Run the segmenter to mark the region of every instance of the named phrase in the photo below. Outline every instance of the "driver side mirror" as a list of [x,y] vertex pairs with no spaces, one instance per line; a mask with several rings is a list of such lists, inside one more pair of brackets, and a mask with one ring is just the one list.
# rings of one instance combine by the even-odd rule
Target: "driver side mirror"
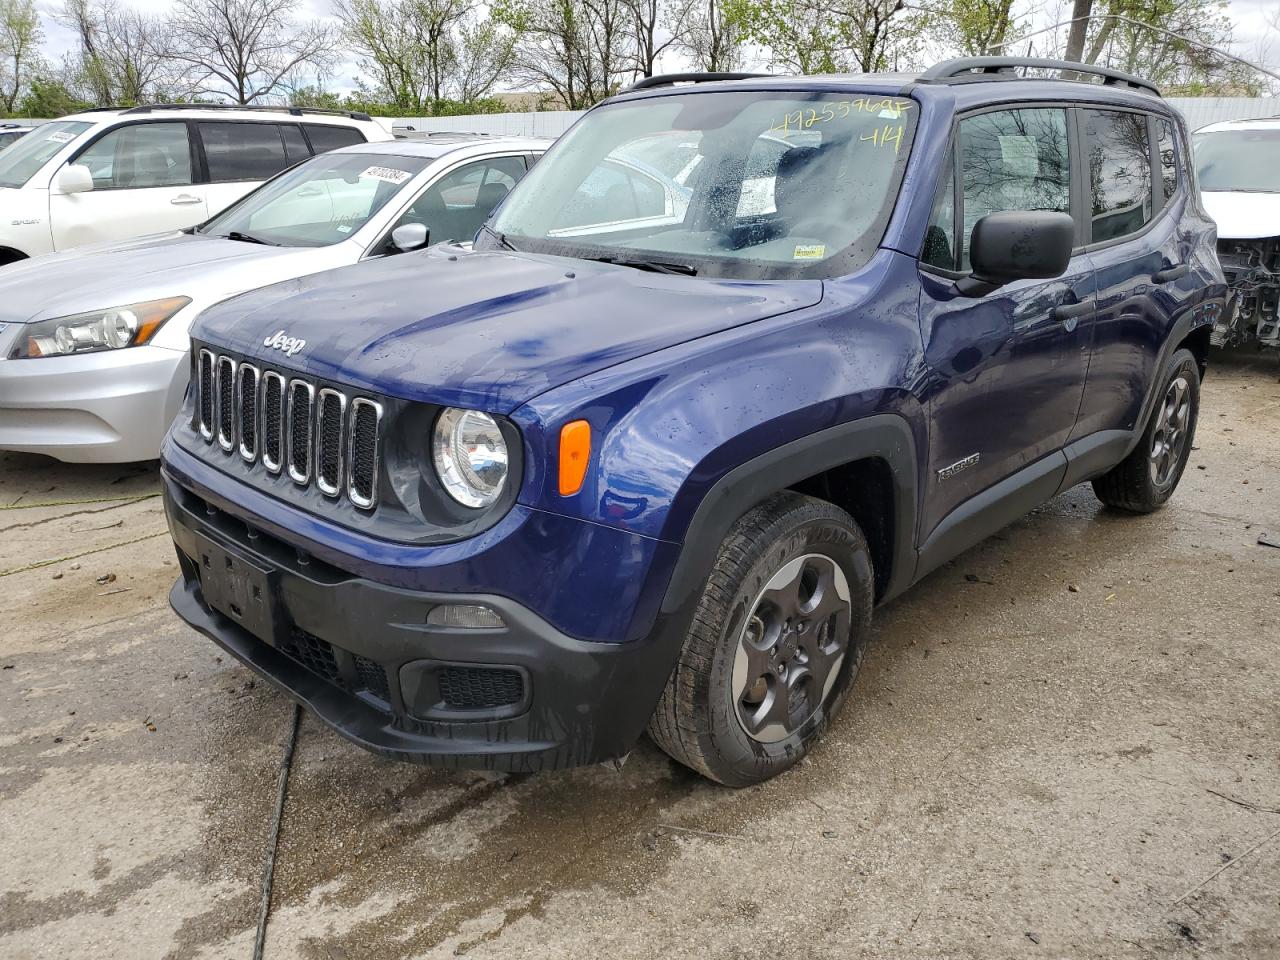
[[390,239],[391,246],[398,252],[408,252],[426,246],[429,240],[429,229],[422,223],[406,223],[397,227],[392,231]]
[[1069,214],[1043,211],[1000,211],[983,216],[973,227],[970,244],[971,274],[956,281],[956,290],[964,296],[983,296],[1012,281],[1023,279],[1048,279],[1060,276],[1068,269],[1075,235],[1074,221]]
[[70,195],[89,192],[95,188],[91,172],[88,167],[80,164],[70,164],[63,168],[57,177],[56,184],[58,191],[64,195]]

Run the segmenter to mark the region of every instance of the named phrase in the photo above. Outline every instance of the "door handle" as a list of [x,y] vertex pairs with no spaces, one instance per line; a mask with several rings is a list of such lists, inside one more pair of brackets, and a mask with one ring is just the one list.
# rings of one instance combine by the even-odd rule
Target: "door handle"
[[1153,280],[1158,284],[1163,284],[1172,282],[1182,278],[1190,272],[1189,264],[1183,263],[1154,273]]
[[171,199],[170,202],[173,205],[189,205],[198,204],[202,202],[201,198],[185,194],[179,195]]
[[1093,312],[1095,307],[1090,301],[1071,304],[1062,304],[1054,308],[1052,315],[1053,319],[1064,322],[1075,321]]

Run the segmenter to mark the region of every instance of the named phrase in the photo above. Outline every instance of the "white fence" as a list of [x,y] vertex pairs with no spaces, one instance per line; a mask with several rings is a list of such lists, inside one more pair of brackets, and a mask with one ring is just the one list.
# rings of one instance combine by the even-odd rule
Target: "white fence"
[[[582,111],[533,111],[446,117],[397,118],[393,122],[393,129],[407,128],[428,132],[440,131],[478,133],[501,136],[559,137],[581,115]],[[1167,102],[1183,113],[1191,130],[1223,120],[1280,116],[1280,98],[1205,98],[1168,98]]]

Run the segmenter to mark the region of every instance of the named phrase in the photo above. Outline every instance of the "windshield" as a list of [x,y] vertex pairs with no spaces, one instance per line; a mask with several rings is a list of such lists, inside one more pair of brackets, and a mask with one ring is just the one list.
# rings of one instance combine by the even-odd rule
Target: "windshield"
[[498,236],[483,237],[480,247],[503,241],[515,249],[595,259],[644,262],[649,266],[708,276],[767,279],[842,275],[862,264],[876,249],[892,206],[914,128],[915,102],[904,98],[867,95],[746,91],[675,94],[609,104],[592,111],[570,130],[516,188],[491,225]]
[[24,186],[54,155],[92,126],[90,122],[68,121],[46,123],[0,152],[0,187],[17,188]]
[[1280,193],[1280,129],[1256,129],[1223,131],[1198,134],[1192,139],[1201,190],[1207,192],[1257,192]]
[[320,247],[343,241],[360,229],[431,161],[425,158],[363,153],[329,153],[307,160],[266,183],[237,204],[200,226],[199,233],[293,247]]

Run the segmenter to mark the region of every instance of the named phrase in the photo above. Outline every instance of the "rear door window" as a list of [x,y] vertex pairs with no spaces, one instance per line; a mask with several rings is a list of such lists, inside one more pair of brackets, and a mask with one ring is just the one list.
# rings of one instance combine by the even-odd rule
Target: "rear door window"
[[365,143],[366,140],[361,131],[354,128],[324,125],[303,124],[311,145],[315,153],[320,154],[342,147]]
[[1153,218],[1152,174],[1147,120],[1145,114],[1091,109],[1084,112],[1090,179],[1092,242],[1097,243],[1118,239],[1141,231]]
[[211,183],[267,180],[289,165],[279,127],[275,124],[242,122],[202,122],[198,124],[205,151]]
[[1158,160],[1160,165],[1161,200],[1166,203],[1177,193],[1179,177],[1178,154],[1173,124],[1165,119],[1156,119]]
[[77,156],[75,162],[89,168],[96,189],[135,189],[189,185],[193,182],[188,126],[180,121],[124,125],[106,134]]

